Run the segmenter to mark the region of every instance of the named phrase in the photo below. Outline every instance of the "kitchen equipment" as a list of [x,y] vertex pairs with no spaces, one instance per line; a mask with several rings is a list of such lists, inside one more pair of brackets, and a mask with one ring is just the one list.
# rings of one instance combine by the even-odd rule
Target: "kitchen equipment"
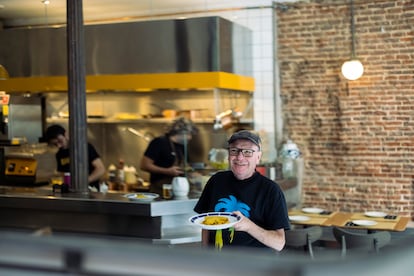
[[188,109],[184,110],[178,110],[177,113],[177,117],[183,117],[191,120],[195,120],[204,118],[205,115],[203,114],[208,110],[206,109]]
[[237,106],[233,108],[229,109],[222,112],[216,115],[214,124],[213,128],[216,130],[223,129],[228,129],[232,127],[234,123],[238,123],[240,119],[243,115],[243,111],[242,113]]
[[[13,144],[15,145],[4,146],[0,146],[0,185],[9,186],[40,186],[49,184],[50,181],[53,175],[50,164],[56,165],[55,164],[54,154],[46,150],[46,144],[27,145]],[[44,151],[40,149],[45,148]]]
[[172,109],[166,109],[162,111],[162,115],[166,118],[173,119],[177,116],[177,111]]
[[30,185],[35,183],[37,166],[37,161],[31,156],[6,156],[4,148],[0,148],[0,181],[1,185]]
[[125,129],[122,130],[126,130],[135,135],[143,139],[148,142],[152,140],[155,137],[150,133],[143,133],[131,127],[128,127]]
[[301,154],[297,145],[291,140],[287,140],[287,141],[282,147],[279,154],[280,157],[279,160],[282,164],[282,169],[283,177],[286,178],[292,178],[296,176],[298,168],[297,169],[297,164],[296,160],[299,158]]
[[137,172],[135,167],[131,166],[125,166],[124,170],[125,178],[125,183],[128,184],[136,184],[137,182]]
[[174,177],[172,181],[172,186],[173,194],[175,198],[186,198],[189,192],[190,188],[189,182],[188,181],[186,177]]
[[282,164],[280,163],[262,163],[258,165],[257,164],[256,171],[257,171],[263,175],[273,180],[280,179],[284,178],[283,177],[282,170]]
[[17,96],[1,93],[0,96],[0,141],[9,141],[22,136],[28,143],[37,143],[42,135],[42,98],[38,96]]
[[223,148],[212,148],[209,153],[209,162],[211,166],[215,169],[220,170],[224,170],[228,168],[228,150]]
[[[36,180],[38,165],[38,161],[34,155],[43,152],[43,148],[37,143],[42,135],[42,102],[44,98],[39,96],[15,95],[10,95],[3,92],[0,95],[0,185],[36,185]],[[43,179],[41,182],[48,185],[49,179]],[[33,146],[27,144],[33,142]]]

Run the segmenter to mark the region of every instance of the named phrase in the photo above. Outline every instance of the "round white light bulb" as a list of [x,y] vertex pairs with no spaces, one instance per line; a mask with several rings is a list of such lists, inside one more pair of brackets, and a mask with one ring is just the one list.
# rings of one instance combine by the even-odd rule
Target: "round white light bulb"
[[355,80],[361,77],[364,71],[364,69],[362,63],[358,60],[351,60],[344,62],[341,68],[342,73],[345,78],[349,80]]

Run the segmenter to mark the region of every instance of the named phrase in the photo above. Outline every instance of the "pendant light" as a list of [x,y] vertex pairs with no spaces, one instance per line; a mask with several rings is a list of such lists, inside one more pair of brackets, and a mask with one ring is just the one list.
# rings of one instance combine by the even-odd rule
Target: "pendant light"
[[353,0],[350,0],[351,12],[351,36],[352,42],[351,59],[343,63],[341,70],[344,77],[349,80],[355,80],[361,77],[364,71],[363,65],[362,64],[357,58],[355,52],[355,30],[354,15],[354,11]]
[[48,15],[47,8],[50,3],[50,0],[43,0],[41,1],[44,5],[45,13],[45,25],[48,26]]

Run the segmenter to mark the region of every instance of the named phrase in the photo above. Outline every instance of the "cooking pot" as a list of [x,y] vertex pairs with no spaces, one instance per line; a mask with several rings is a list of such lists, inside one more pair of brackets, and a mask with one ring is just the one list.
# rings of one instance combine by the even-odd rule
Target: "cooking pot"
[[189,109],[185,110],[178,110],[177,112],[177,116],[180,117],[184,117],[191,120],[200,119],[204,118],[206,109]]

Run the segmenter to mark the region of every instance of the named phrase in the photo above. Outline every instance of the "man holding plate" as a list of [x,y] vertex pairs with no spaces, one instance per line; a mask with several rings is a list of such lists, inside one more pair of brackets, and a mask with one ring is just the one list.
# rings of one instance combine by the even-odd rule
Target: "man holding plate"
[[229,229],[211,231],[204,228],[202,232],[202,245],[217,245],[217,231],[223,231],[221,245],[243,246],[271,248],[278,251],[282,250],[285,244],[285,231],[290,228],[286,203],[284,195],[279,185],[256,171],[256,167],[259,163],[262,155],[261,148],[261,140],[259,136],[251,131],[242,130],[233,134],[228,141],[229,160],[230,170],[218,172],[209,179],[194,209],[197,213],[220,212],[230,212],[242,218]]

